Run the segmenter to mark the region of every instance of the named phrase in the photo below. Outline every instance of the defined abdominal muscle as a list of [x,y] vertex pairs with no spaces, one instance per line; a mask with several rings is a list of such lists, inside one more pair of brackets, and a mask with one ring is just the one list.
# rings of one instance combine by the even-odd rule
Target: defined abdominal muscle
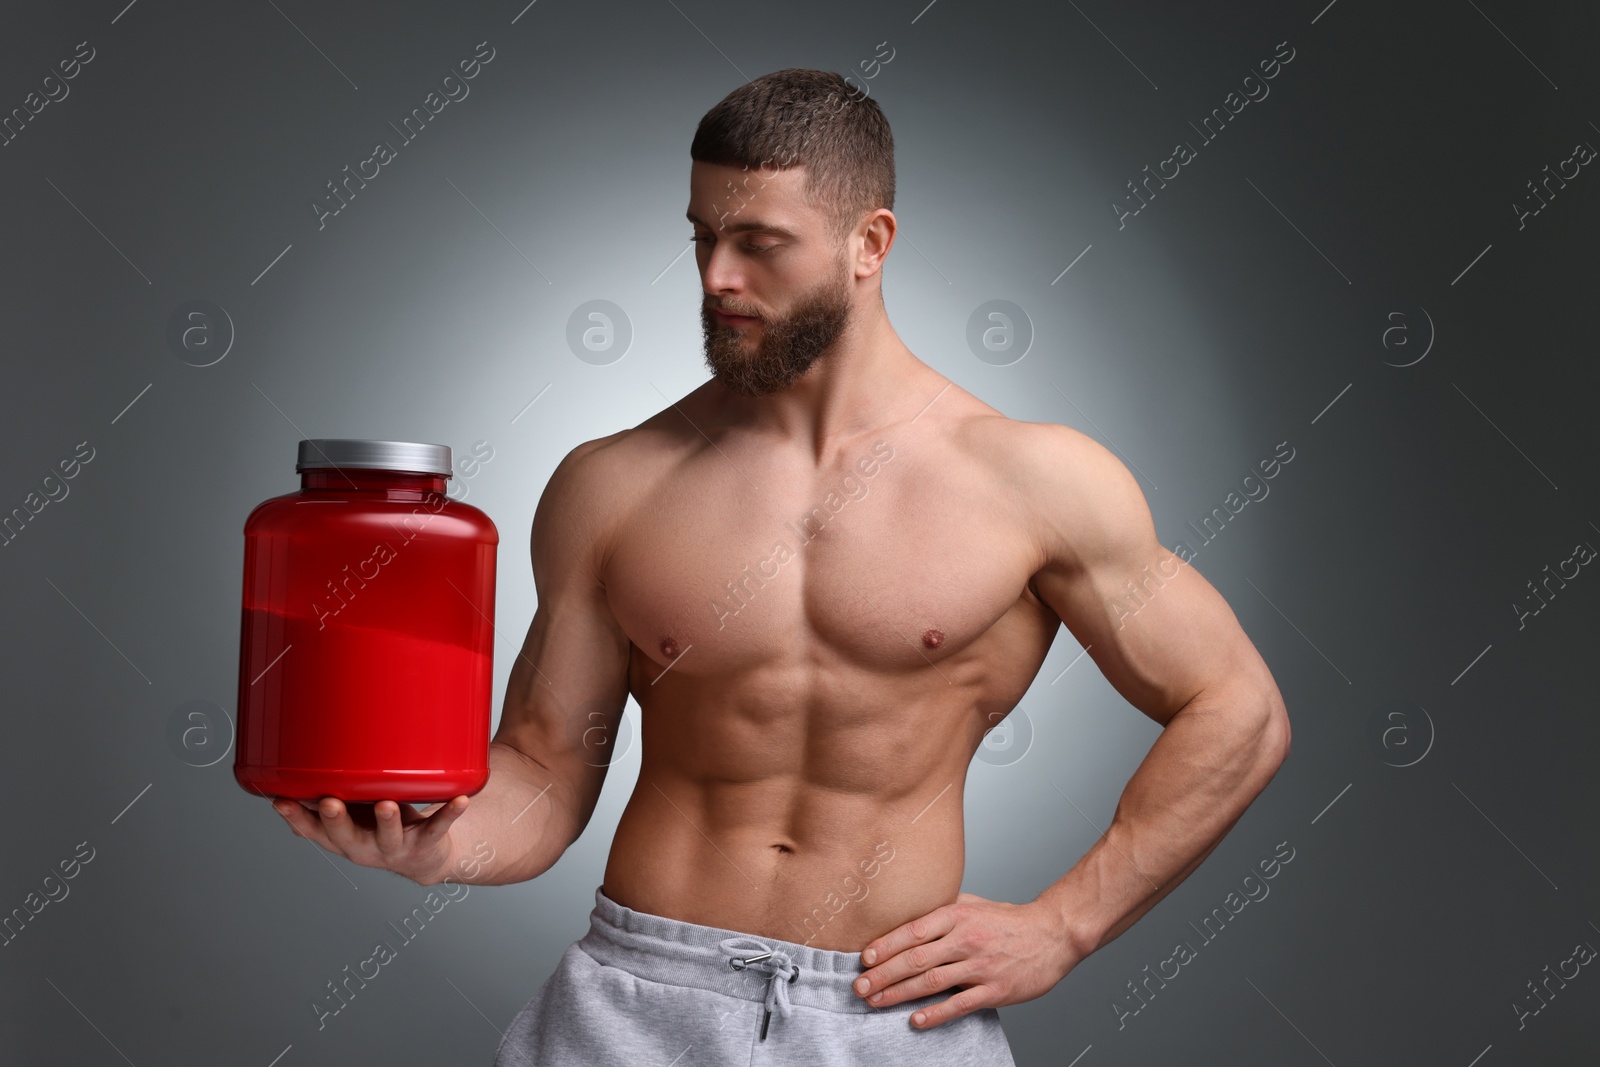
[[619,824],[606,870],[604,888],[613,899],[633,909],[705,925],[829,949],[855,951],[880,933],[956,899],[962,872],[961,781],[942,779],[925,790],[927,797],[877,798],[795,787],[793,780],[696,785],[646,767]]

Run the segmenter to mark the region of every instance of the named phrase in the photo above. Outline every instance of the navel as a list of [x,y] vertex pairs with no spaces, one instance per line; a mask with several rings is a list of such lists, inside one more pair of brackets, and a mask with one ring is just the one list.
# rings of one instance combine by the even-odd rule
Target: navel
[[936,628],[928,628],[922,634],[922,642],[927,648],[934,649],[940,647],[944,640],[944,635],[942,631]]
[[659,645],[662,655],[669,659],[673,659],[679,654],[680,650],[676,641],[670,636],[664,636]]

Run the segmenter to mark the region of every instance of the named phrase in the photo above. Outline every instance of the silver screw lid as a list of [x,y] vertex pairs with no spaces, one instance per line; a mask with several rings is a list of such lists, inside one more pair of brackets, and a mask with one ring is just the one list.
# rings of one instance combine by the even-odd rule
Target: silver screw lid
[[451,449],[446,445],[412,442],[356,439],[306,439],[299,442],[296,470],[353,468],[415,472],[450,477],[452,472]]

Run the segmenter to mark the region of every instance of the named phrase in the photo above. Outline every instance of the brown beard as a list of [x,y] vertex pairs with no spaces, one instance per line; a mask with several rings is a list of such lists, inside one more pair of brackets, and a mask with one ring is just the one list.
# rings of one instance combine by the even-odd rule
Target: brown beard
[[725,325],[716,319],[709,303],[703,300],[701,309],[706,365],[725,386],[750,398],[773,393],[792,385],[835,343],[849,320],[850,279],[843,258],[835,259],[837,273],[819,283],[789,314],[774,320],[762,319],[760,338],[753,352],[747,351],[740,330],[754,329],[754,325],[738,328]]

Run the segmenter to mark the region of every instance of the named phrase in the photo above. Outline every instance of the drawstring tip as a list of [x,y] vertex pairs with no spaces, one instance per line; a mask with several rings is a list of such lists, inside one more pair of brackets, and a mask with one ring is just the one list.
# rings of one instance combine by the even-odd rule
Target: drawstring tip
[[770,1009],[765,1009],[764,1014],[763,1021],[760,1033],[760,1040],[766,1040],[771,1016],[772,1013]]

